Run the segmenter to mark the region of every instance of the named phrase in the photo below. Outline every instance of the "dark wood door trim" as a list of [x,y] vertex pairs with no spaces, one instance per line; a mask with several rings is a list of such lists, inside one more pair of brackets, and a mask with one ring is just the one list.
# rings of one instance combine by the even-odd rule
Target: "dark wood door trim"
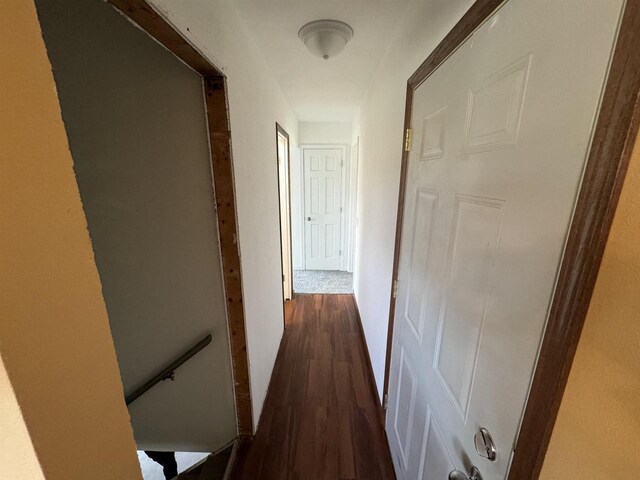
[[220,70],[214,65],[144,0],[107,0],[117,9],[191,68],[202,76],[211,156],[213,187],[215,196],[217,213],[217,222],[223,269],[223,280],[227,309],[227,318],[231,351],[238,432],[240,438],[253,436],[253,423],[245,322],[239,248],[237,241],[238,235],[236,201],[234,187],[233,166],[226,80]]
[[[278,146],[278,133],[287,139],[287,159],[286,172],[288,179],[288,184],[287,186],[288,194],[289,238],[290,251],[289,252],[290,257],[289,268],[290,281],[293,282],[293,269],[292,246],[291,210],[291,158],[290,139],[289,135],[286,131],[280,124],[276,122],[276,149],[278,180],[278,203],[280,235],[281,266],[281,270],[284,276],[284,259],[282,254],[283,250],[282,227],[282,219],[280,189],[280,178],[278,165],[280,160]],[[283,320],[286,329],[286,322],[284,318],[284,300],[283,301]],[[282,287],[284,299],[284,283]],[[293,285],[292,287],[292,298],[293,296]]]
[[571,226],[545,333],[512,463],[509,480],[537,479],[541,470],[585,320],[631,154],[636,139],[640,114],[638,102],[640,87],[640,0],[628,0],[626,6],[599,113],[583,180]]
[[[622,186],[640,123],[640,27],[640,0],[627,0],[600,108],[583,180],[572,221],[538,361],[514,453],[508,480],[537,480],[540,474],[586,316]],[[453,29],[408,80],[405,114],[405,130],[410,127],[413,93],[493,12],[505,2],[501,0],[477,0]],[[403,148],[393,271],[393,280],[397,279],[405,196],[408,155]],[[391,295],[384,392],[388,394],[395,305],[392,288]]]

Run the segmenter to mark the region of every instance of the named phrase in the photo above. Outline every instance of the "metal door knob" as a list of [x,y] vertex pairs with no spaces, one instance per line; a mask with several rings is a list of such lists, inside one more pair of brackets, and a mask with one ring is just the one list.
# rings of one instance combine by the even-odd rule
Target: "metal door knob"
[[472,468],[470,476],[468,476],[463,472],[456,470],[452,471],[448,476],[449,480],[484,480],[478,469],[474,466]]
[[316,220],[310,217],[306,217],[306,220],[309,221]]

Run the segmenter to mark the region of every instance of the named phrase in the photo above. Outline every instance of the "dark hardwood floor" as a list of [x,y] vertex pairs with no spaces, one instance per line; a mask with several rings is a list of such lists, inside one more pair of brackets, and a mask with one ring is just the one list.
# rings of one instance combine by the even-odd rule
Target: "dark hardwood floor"
[[255,439],[241,448],[234,476],[234,480],[340,480],[357,479],[362,480],[395,479],[380,415],[380,407],[377,401],[358,322],[353,295],[300,295],[286,305],[286,330],[283,338]]

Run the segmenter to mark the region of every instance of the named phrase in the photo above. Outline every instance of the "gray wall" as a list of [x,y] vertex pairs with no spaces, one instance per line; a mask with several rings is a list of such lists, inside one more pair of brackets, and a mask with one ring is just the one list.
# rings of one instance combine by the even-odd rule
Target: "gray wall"
[[207,333],[213,333],[213,343],[178,370],[175,381],[161,383],[130,406],[133,428],[139,448],[202,451],[211,451],[235,437],[236,430],[229,348],[202,89],[201,78],[101,0],[36,0],[48,53],[51,60],[79,186],[100,275],[125,391],[129,392]]

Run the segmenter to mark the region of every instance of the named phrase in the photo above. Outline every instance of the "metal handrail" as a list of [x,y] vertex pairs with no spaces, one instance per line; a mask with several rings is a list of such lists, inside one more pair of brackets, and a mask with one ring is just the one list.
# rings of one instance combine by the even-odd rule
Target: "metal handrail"
[[179,367],[211,343],[213,335],[209,334],[188,350],[144,384],[125,397],[126,406],[130,404],[158,383],[165,380],[169,379],[173,380],[175,371]]

